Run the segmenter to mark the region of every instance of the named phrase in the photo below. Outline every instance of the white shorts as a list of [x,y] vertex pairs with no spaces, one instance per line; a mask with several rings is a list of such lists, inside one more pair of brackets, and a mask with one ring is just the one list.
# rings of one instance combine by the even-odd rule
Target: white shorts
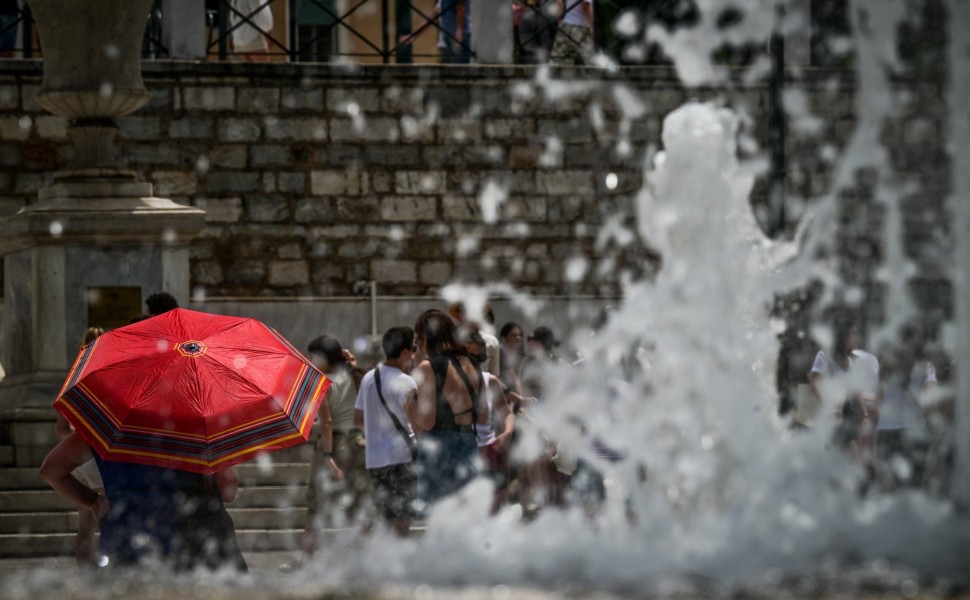
[[73,476],[86,486],[93,490],[103,489],[104,485],[96,462],[93,458],[77,467],[72,473]]

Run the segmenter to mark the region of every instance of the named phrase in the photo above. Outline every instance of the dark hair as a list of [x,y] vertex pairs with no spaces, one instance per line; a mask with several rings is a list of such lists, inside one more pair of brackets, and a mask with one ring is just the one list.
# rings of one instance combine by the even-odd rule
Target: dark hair
[[387,330],[383,336],[382,341],[382,347],[387,359],[395,359],[399,357],[403,351],[411,348],[414,342],[414,330],[406,326],[397,326]]
[[424,340],[428,355],[432,356],[445,352],[458,352],[463,350],[458,340],[455,323],[447,314],[437,309],[430,309],[419,315],[415,323],[414,330],[416,335]]
[[551,353],[554,348],[559,346],[560,342],[556,340],[554,335],[549,327],[541,326],[536,328],[528,338],[531,341],[536,341],[540,343],[547,353]]
[[151,318],[151,315],[145,314],[140,314],[135,316],[130,319],[128,324],[132,324],[140,322]]
[[157,292],[151,295],[146,299],[145,303],[148,308],[149,315],[154,316],[160,315],[174,309],[179,308],[177,300],[169,293],[163,291]]
[[861,337],[861,328],[859,325],[859,320],[850,316],[845,315],[837,317],[833,320],[833,332],[834,336],[833,343],[833,359],[845,357],[849,354],[846,342],[852,328],[856,327]]
[[507,322],[501,327],[499,337],[504,340],[514,329],[518,329],[524,331],[522,327],[518,324],[514,322]]
[[342,346],[339,341],[335,337],[328,335],[324,335],[312,340],[308,346],[308,352],[321,355],[326,359],[331,366],[339,366],[345,362],[342,352]]
[[105,333],[105,331],[102,327],[98,326],[93,326],[88,328],[87,328],[82,338],[81,345],[80,343],[81,348],[92,342]]

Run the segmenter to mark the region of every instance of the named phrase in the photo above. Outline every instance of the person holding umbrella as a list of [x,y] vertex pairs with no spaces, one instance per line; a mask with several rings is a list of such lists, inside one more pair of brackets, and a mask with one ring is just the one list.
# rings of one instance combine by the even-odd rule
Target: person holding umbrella
[[[106,333],[81,350],[53,406],[76,428],[46,457],[40,474],[57,492],[91,514],[101,524],[101,565],[132,566],[155,559],[176,570],[193,570],[198,567],[246,569],[231,518],[223,505],[234,498],[239,482],[231,467],[262,453],[306,442],[330,381],[275,331],[255,320],[177,309]],[[104,481],[104,496],[76,481],[70,472],[93,455]]]
[[[210,476],[158,467],[100,459],[76,430],[59,443],[46,457],[40,473],[54,490],[90,514],[101,530],[99,566],[130,566],[154,557],[170,563],[176,570],[191,570],[201,565],[213,569],[229,565],[246,572],[247,566],[237,542],[233,523],[224,506],[235,498],[239,480],[231,466]],[[96,460],[104,482],[105,494],[92,491],[70,473],[90,459]]]

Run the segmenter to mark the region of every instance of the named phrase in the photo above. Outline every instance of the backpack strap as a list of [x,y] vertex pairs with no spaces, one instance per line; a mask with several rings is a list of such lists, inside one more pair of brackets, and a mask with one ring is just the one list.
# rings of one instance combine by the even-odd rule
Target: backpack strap
[[383,407],[391,419],[395,428],[404,438],[411,453],[412,462],[417,458],[417,447],[416,443],[396,415],[390,410],[382,392],[382,385],[380,375],[380,370],[384,363],[380,363],[375,369],[374,379],[379,399]]

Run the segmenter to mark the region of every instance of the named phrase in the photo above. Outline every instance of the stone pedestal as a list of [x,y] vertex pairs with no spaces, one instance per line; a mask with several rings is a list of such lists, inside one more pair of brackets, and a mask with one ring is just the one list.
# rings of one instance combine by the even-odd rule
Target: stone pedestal
[[152,196],[152,184],[135,182],[85,182],[57,183],[41,191],[40,201],[27,207],[15,216],[0,221],[0,253],[5,256],[4,309],[0,358],[8,376],[0,386],[0,457],[7,455],[5,462],[19,466],[37,466],[56,441],[53,432],[54,411],[50,408],[76,355],[82,335],[87,327],[88,287],[140,287],[143,299],[155,291],[167,290],[184,303],[189,299],[188,243],[204,225],[204,211]]
[[[136,174],[116,163],[113,142],[117,129],[114,120],[138,109],[150,99],[141,79],[140,48],[151,0],[29,0],[43,49],[44,81],[36,100],[43,108],[72,122],[68,133],[76,149],[73,163],[55,173],[52,184],[40,191],[38,201],[0,223],[0,253],[5,259],[5,297],[0,358],[8,375],[0,385],[0,465],[37,466],[55,441],[53,426],[55,414],[51,406],[76,355],[88,318],[88,288],[139,288],[139,308],[147,295],[164,289],[186,303],[189,294],[188,243],[204,226],[204,211],[153,196],[152,184],[137,181]],[[120,316],[121,324],[139,312]]]
[[512,10],[511,2],[486,2],[472,1],[471,5],[473,29],[472,42],[476,57],[476,62],[480,64],[509,64],[513,62],[514,48]]

